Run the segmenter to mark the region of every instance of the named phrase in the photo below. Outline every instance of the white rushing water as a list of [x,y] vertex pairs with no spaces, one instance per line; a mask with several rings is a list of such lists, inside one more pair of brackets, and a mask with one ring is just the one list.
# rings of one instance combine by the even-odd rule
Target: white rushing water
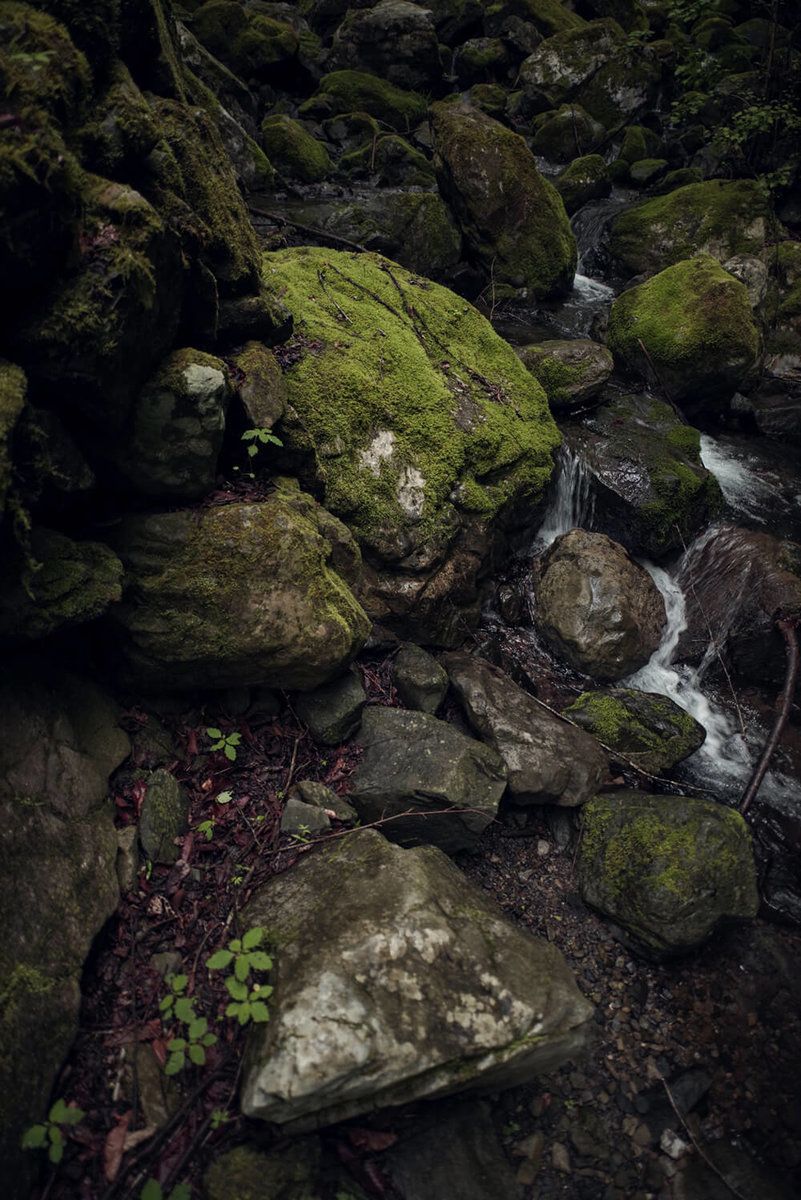
[[[704,669],[715,649],[708,650],[706,659],[697,667],[672,663],[681,635],[686,626],[685,598],[678,581],[680,562],[670,569],[642,560],[665,601],[667,623],[660,646],[645,666],[619,685],[667,696],[689,713],[706,729],[706,739],[701,749],[678,770],[681,777],[720,796],[732,799],[744,791],[764,739],[764,731],[751,727],[745,738],[739,723],[704,680]],[[590,477],[577,453],[562,447],[552,498],[536,539],[535,550],[545,549],[560,535],[575,527],[593,528],[594,508]],[[774,488],[732,452],[705,434],[702,438],[703,462],[718,478],[729,509],[756,517],[768,500],[775,497]],[[762,789],[784,791],[790,784],[779,776],[768,776]],[[702,538],[715,537],[714,529],[703,532]]]

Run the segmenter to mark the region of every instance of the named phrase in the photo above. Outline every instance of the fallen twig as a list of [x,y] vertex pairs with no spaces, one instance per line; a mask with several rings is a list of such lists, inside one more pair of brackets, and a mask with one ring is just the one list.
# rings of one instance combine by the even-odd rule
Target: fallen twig
[[671,1091],[664,1077],[660,1074],[659,1078],[663,1085],[673,1110],[690,1139],[692,1145],[695,1150],[709,1167],[722,1181],[735,1197],[739,1200],[749,1200],[733,1186],[700,1145],[684,1119],[676,1104]]
[[779,618],[776,623],[785,641],[787,663],[784,683],[779,710],[761,756],[741,801],[739,811],[743,815],[747,812],[761,785],[790,714],[799,671],[799,650],[794,621],[788,618]]
[[258,215],[266,217],[280,225],[288,225],[300,232],[320,240],[330,240],[364,254],[367,249],[360,244],[343,237],[322,229],[302,224],[289,218],[285,215],[272,212],[250,203],[248,203],[248,210]]

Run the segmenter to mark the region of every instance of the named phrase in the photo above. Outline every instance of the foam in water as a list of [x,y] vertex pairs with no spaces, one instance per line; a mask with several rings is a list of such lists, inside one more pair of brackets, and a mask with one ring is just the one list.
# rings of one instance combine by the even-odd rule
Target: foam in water
[[731,450],[708,435],[702,434],[700,440],[700,455],[702,463],[716,478],[721,488],[726,502],[733,511],[764,524],[769,514],[775,511],[779,501],[775,480],[765,480]]

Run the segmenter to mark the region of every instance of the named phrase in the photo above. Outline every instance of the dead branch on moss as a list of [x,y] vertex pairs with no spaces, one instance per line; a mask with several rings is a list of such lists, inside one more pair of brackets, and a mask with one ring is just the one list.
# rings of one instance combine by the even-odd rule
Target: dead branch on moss
[[288,226],[317,240],[324,241],[332,241],[361,253],[366,253],[366,247],[341,236],[319,228],[305,225],[291,219],[283,214],[279,214],[249,203],[248,210],[260,216],[266,217],[280,226]]

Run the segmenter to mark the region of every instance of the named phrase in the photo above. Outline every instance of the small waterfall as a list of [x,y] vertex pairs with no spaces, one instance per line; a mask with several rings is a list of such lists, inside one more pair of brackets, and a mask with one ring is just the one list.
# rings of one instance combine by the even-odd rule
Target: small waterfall
[[777,503],[782,503],[777,495],[776,478],[763,479],[750,465],[726,446],[707,434],[702,434],[700,440],[700,455],[702,463],[717,479],[728,507],[733,513],[762,524],[775,514]]
[[701,786],[730,797],[737,796],[747,782],[751,769],[751,756],[733,719],[714,703],[713,699],[701,688],[702,670],[685,665],[673,666],[672,661],[680,636],[686,625],[684,596],[675,576],[665,569],[646,561],[642,562],[665,600],[667,623],[660,645],[646,665],[622,682],[621,686],[667,696],[689,713],[705,728],[707,736],[704,744],[683,767],[684,773]]
[[557,537],[573,528],[591,528],[594,515],[594,496],[591,491],[589,474],[586,470],[579,455],[564,445],[560,451],[552,497],[535,540],[535,550],[546,549]]

